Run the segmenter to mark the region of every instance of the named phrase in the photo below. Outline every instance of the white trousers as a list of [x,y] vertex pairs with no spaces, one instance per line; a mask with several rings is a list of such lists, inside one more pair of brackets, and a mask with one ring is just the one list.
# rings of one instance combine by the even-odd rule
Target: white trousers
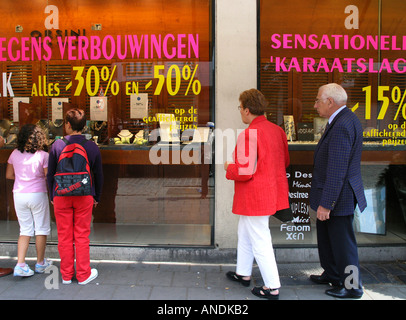
[[238,275],[245,276],[251,276],[254,257],[259,268],[265,286],[274,289],[280,288],[280,283],[279,276],[272,244],[272,240],[269,225],[269,216],[240,216],[238,227],[237,265],[236,272]]
[[15,210],[20,226],[20,235],[23,236],[46,235],[50,235],[50,214],[48,196],[47,192],[29,193],[17,193],[13,193]]

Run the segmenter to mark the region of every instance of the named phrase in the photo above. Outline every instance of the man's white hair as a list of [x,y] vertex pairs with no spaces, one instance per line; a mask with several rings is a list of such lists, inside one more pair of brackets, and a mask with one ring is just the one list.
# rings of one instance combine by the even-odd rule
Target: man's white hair
[[335,102],[338,105],[345,105],[347,102],[348,96],[344,88],[340,85],[336,83],[330,83],[320,87],[322,93],[325,99],[326,98],[331,97]]

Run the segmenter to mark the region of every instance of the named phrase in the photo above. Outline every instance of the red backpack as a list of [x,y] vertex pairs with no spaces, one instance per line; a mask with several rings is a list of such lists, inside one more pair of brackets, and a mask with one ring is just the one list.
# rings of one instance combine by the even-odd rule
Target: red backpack
[[54,178],[56,182],[55,191],[55,196],[82,196],[91,195],[92,191],[92,177],[90,171],[90,167],[86,151],[84,148],[84,144],[89,140],[85,139],[80,143],[70,143],[67,139],[62,139],[66,144],[59,157],[55,175]]

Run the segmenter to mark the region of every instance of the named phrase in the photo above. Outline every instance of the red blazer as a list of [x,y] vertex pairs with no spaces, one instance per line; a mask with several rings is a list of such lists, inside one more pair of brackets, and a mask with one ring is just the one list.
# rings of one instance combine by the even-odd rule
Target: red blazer
[[235,189],[232,212],[239,215],[256,216],[272,215],[279,210],[289,208],[288,189],[288,183],[286,175],[286,169],[289,164],[289,155],[286,134],[280,127],[270,122],[263,116],[258,116],[251,123],[248,128],[241,133],[238,137],[236,147],[233,154],[234,163],[228,165],[226,176],[227,179],[235,181]]

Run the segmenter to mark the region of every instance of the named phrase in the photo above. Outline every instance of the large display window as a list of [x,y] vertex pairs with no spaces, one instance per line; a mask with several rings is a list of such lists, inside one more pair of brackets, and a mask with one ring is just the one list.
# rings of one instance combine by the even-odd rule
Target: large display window
[[[6,147],[0,150],[0,241],[17,240],[19,232],[12,196],[12,181],[5,181],[5,170],[8,157],[15,146],[16,133],[24,123],[37,123],[47,132],[51,143],[64,135],[62,121],[63,115],[71,106],[85,109],[88,121],[84,135],[98,143],[101,150],[105,180],[101,203],[94,211],[92,226],[91,244],[160,245],[211,246],[213,230],[214,186],[211,163],[211,132],[214,119],[212,77],[212,0],[173,1],[155,0],[98,1],[94,0],[54,1],[12,1],[0,0],[1,9],[0,44],[1,93],[0,102],[0,134],[7,139]],[[58,241],[55,225],[49,240]]]
[[290,196],[295,217],[293,223],[280,223],[275,219],[271,221],[275,241],[282,245],[316,244],[315,225],[315,213],[310,210],[308,202],[312,170],[313,152],[327,120],[319,118],[314,106],[318,89],[321,85],[331,82],[337,82],[345,88],[349,97],[347,105],[359,117],[364,129],[364,145],[362,159],[362,172],[368,207],[362,214],[355,213],[355,227],[359,244],[373,244],[406,243],[406,208],[404,200],[405,189],[404,176],[406,160],[405,134],[406,106],[406,66],[405,51],[406,27],[402,13],[406,8],[406,3],[400,0],[346,1],[328,0],[324,2],[292,0],[283,1],[261,0],[259,4],[259,58],[259,87],[270,102],[267,114],[269,120],[284,127],[289,143],[291,162],[288,173],[290,184]]

